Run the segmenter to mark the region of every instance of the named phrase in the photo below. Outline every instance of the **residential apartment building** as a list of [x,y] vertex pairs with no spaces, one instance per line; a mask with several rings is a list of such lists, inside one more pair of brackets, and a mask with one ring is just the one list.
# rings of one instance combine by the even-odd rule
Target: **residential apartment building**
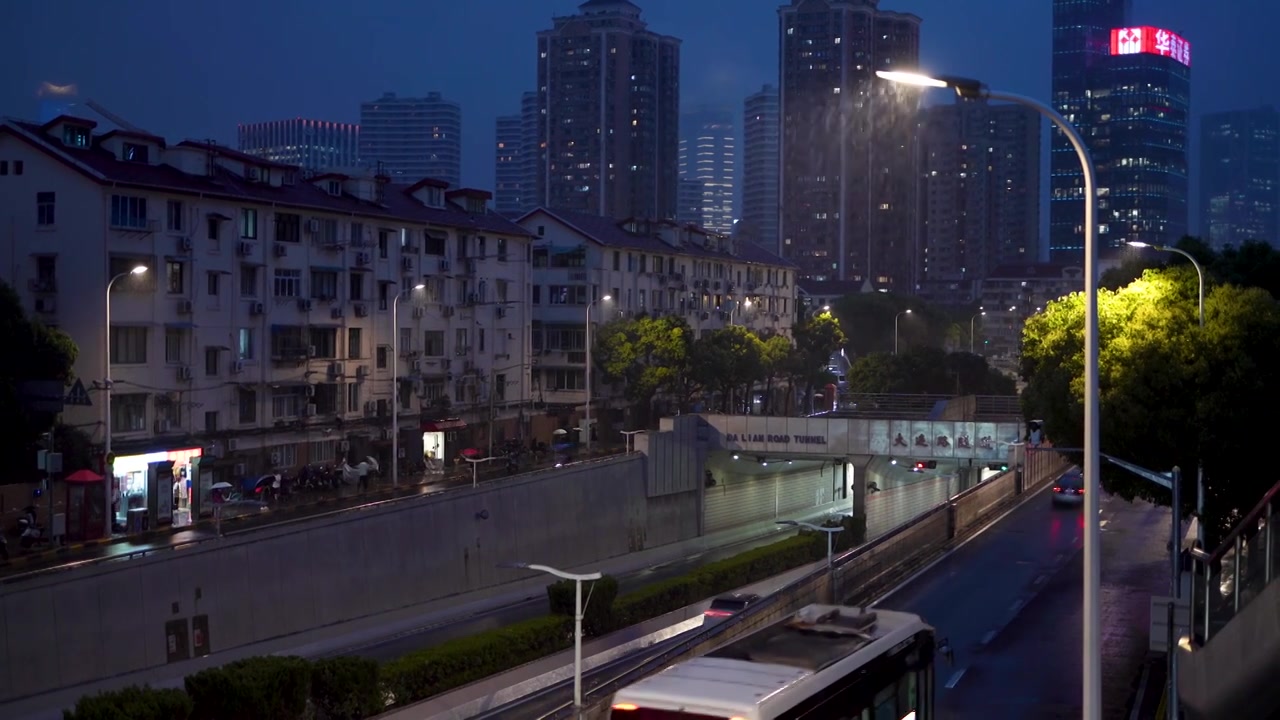
[[427,177],[445,181],[452,188],[461,184],[462,110],[458,103],[445,99],[439,92],[432,92],[420,97],[400,97],[388,91],[379,99],[361,104],[360,158],[366,163],[375,164],[396,184],[410,184]]
[[700,191],[696,218],[692,221],[700,227],[718,233],[731,233],[737,216],[735,208],[738,180],[737,133],[732,112],[727,111],[705,110],[686,114],[683,118],[678,157],[680,182],[692,181],[697,183]]
[[982,282],[979,300],[985,314],[978,320],[981,324],[975,334],[979,354],[991,356],[1015,355],[1020,351],[1022,329],[1026,319],[1040,311],[1047,303],[1084,289],[1084,275],[1082,266],[1071,264],[1027,262],[1006,265],[994,268]]
[[1017,105],[991,104],[983,100],[958,99],[952,104],[928,107],[922,114],[922,185],[921,196],[922,241],[920,293],[936,303],[965,305],[976,302],[982,279],[1001,264],[1038,262],[1040,219],[1040,116],[1034,111]]
[[276,163],[299,166],[307,175],[332,170],[351,170],[359,166],[360,125],[299,118],[287,120],[242,124],[237,127],[238,147],[241,152]]
[[916,220],[919,163],[916,131],[920,93],[916,89],[898,87],[875,76],[877,70],[918,68],[921,17],[877,8],[877,2],[848,2],[833,0],[793,0],[779,9],[782,140],[780,145],[781,241],[782,255],[798,265],[804,277],[816,280],[855,280],[866,289],[912,293],[917,276],[919,224]]
[[[426,456],[449,460],[461,449],[516,435],[528,402],[529,234],[487,208],[488,192],[448,189],[437,179],[396,187],[384,177],[325,174],[301,180],[298,169],[213,145],[120,131],[98,134],[92,121],[63,116],[43,125],[12,121],[0,125],[0,162],[9,172],[0,177],[0,210],[15,244],[1,274],[22,296],[35,318],[65,330],[80,348],[74,371],[89,389],[93,407],[66,407],[63,421],[81,428],[101,447],[109,414],[117,477],[126,495],[154,479],[147,466],[175,458],[207,494],[209,483],[317,463],[390,459],[392,402],[398,403],[400,446],[405,469],[421,467]],[[112,387],[109,402],[105,391],[108,346]],[[103,330],[110,290],[110,329]]]
[[743,169],[741,218],[753,240],[772,253],[781,254],[779,243],[779,186],[780,100],[777,88],[767,84],[760,92],[748,96],[744,102],[743,129]]
[[[698,335],[730,325],[741,325],[761,334],[790,335],[796,311],[795,266],[753,244],[735,245],[731,237],[672,222],[622,221],[570,211],[538,209],[524,216],[518,223],[533,236],[532,349],[537,365],[532,380],[534,401],[550,411],[574,412],[585,404],[586,325],[589,313],[593,327],[619,317],[673,314],[683,317]],[[594,379],[592,397],[606,404],[609,400],[598,372]]]
[[578,14],[553,18],[553,28],[537,33],[538,135],[542,147],[538,177],[538,205],[618,217],[635,217],[666,220],[677,217],[680,40],[650,31],[637,6],[627,0],[588,0],[578,5]]
[[1201,222],[1203,239],[1216,249],[1240,245],[1250,240],[1265,242],[1280,248],[1280,114],[1273,106],[1209,114],[1201,118],[1200,168]]

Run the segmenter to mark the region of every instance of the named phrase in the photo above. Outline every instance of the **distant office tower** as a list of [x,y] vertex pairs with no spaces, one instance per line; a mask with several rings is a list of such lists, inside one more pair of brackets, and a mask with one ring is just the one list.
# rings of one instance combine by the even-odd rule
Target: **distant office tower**
[[[1052,90],[1053,106],[1078,129],[1093,151],[1094,124],[1097,114],[1090,102],[1090,92],[1097,84],[1096,73],[1106,68],[1110,53],[1111,29],[1125,27],[1128,23],[1133,0],[1053,0],[1052,17]],[[1051,258],[1058,261],[1080,261],[1083,249],[1083,178],[1080,163],[1066,136],[1054,128],[1051,133],[1050,246]]]
[[676,217],[678,173],[677,169],[680,40],[649,31],[640,17],[641,9],[627,0],[589,0],[579,5],[578,15],[553,18],[554,28],[538,32],[539,137],[545,148],[538,173],[538,196],[543,206],[622,218],[670,219]]
[[1098,174],[1099,210],[1099,251],[1112,254],[1134,241],[1163,246],[1176,244],[1188,231],[1188,134],[1190,99],[1190,44],[1175,33],[1152,27],[1113,28],[1110,55],[1102,60],[1090,77],[1090,95],[1092,99],[1091,148]]
[[1280,191],[1280,113],[1270,106],[1253,109],[1203,115],[1201,122],[1200,200],[1203,239],[1217,249],[1254,240],[1280,247],[1280,223],[1277,216]]
[[499,116],[496,121],[495,162],[495,186],[494,197],[495,209],[501,213],[515,214],[521,212],[524,207],[525,180],[523,119],[521,115]]
[[679,172],[681,181],[690,180],[698,182],[701,187],[700,209],[694,222],[704,228],[723,233],[731,232],[736,218],[735,199],[738,178],[736,128],[732,111],[705,110],[686,114],[681,119],[682,126],[679,147]]
[[874,2],[844,2],[836,0],[796,0],[779,8],[781,47],[781,234],[783,255],[800,267],[801,276],[817,280],[859,281],[864,289],[914,291],[919,223],[915,222],[915,203],[918,190],[918,161],[915,135],[920,92],[875,78],[874,71],[893,68],[914,69],[918,66],[920,18],[909,14],[879,10]]
[[779,224],[779,150],[780,137],[779,94],[777,88],[767,84],[761,91],[747,97],[744,104],[743,135],[743,189],[740,215],[754,241],[781,257],[778,232]]
[[244,124],[238,126],[238,149],[242,152],[271,161],[300,166],[305,172],[316,173],[334,169],[355,167],[359,165],[360,125],[299,118],[286,120]]
[[680,223],[691,224],[699,224],[703,218],[704,196],[705,191],[703,183],[695,179],[681,178],[678,182],[677,201],[678,205],[675,219]]
[[1040,210],[1040,117],[1035,111],[1018,105],[992,104],[979,100],[957,100],[954,104],[934,106],[924,110],[921,136],[923,181],[921,211],[923,220],[921,272],[923,293],[939,303],[964,304],[978,301],[982,283],[998,265],[1038,261]]
[[522,204],[521,211],[531,211],[541,204],[538,194],[538,182],[540,163],[544,153],[544,147],[539,132],[539,121],[540,115],[539,96],[536,90],[522,93],[521,104],[522,134]]
[[419,98],[398,98],[395,93],[386,93],[378,100],[361,104],[360,158],[367,163],[381,163],[382,170],[397,183],[413,183],[428,177],[447,182],[453,187],[461,184],[461,150],[462,114],[459,104],[443,98],[440,93],[433,92]]

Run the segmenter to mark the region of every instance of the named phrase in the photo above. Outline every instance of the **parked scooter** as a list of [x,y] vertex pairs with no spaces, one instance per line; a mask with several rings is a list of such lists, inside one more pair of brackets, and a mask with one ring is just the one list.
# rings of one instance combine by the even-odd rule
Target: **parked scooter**
[[19,542],[22,549],[28,549],[39,543],[47,542],[44,528],[37,523],[35,507],[28,505],[19,521],[20,537]]

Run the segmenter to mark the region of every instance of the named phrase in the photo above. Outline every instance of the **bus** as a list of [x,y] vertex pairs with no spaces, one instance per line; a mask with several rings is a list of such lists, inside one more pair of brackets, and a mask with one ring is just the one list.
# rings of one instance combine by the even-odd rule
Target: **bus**
[[676,664],[618,691],[611,702],[610,720],[911,720],[935,720],[933,659],[938,646],[933,629],[914,614],[831,605],[810,605],[781,621],[743,637],[702,656]]

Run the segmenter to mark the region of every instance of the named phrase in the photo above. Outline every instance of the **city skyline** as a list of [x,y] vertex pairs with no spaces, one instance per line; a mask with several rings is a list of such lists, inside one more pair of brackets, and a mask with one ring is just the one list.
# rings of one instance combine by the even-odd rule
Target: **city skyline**
[[[13,71],[0,80],[0,113],[35,118],[40,82],[78,83],[82,97],[92,98],[148,130],[168,136],[212,138],[234,147],[236,125],[301,115],[354,123],[360,104],[390,89],[405,97],[436,91],[462,104],[470,133],[464,138],[462,184],[493,187],[494,155],[491,129],[498,116],[514,112],[521,93],[533,85],[535,30],[549,25],[549,16],[574,13],[577,2],[533,4],[492,0],[456,7],[388,9],[358,17],[336,5],[285,2],[252,9],[267,34],[282,22],[306,24],[308,43],[351,47],[350,29],[359,22],[367,41],[393,47],[403,34],[405,49],[320,59],[276,42],[245,40],[263,49],[213,61],[195,58],[187,49],[193,33],[211,38],[245,30],[234,19],[243,17],[234,0],[221,11],[195,7],[150,14],[127,7],[86,8],[73,22],[36,6],[4,7],[0,15],[27,30],[0,54]],[[1004,89],[1049,98],[1050,2],[1020,3],[1018,18],[994,18],[1008,3],[989,0],[975,9],[937,0],[881,1],[882,8],[921,15],[921,63],[926,69],[978,77]],[[777,83],[776,1],[747,3],[729,24],[711,4],[683,4],[668,0],[648,0],[639,3],[651,28],[683,39],[682,104],[694,99],[719,106],[737,107],[764,83]],[[1198,120],[1202,113],[1280,104],[1280,90],[1252,85],[1236,71],[1237,66],[1272,67],[1263,32],[1280,17],[1280,8],[1221,7],[1208,13],[1189,0],[1135,0],[1134,20],[1185,32],[1197,48],[1197,92],[1193,101],[1193,144],[1198,145]],[[139,49],[117,47],[101,29],[116,24],[137,28],[180,24],[191,29],[181,40],[159,32],[155,43]],[[472,62],[474,72],[460,73],[457,62],[423,62],[410,49],[426,42],[438,56]],[[241,86],[240,78],[262,78],[261,63],[273,64],[280,81]],[[134,71],[126,73],[102,67],[91,58],[108,52]],[[478,32],[494,39],[481,54],[469,40]],[[972,48],[964,40],[977,34],[1002,39]],[[181,90],[195,78],[208,79],[206,92]],[[142,92],[142,87],[176,87],[175,93]],[[76,52],[49,53],[48,47],[77,47]],[[1198,230],[1198,211],[1193,207],[1192,230]],[[1199,155],[1192,147],[1193,179]],[[155,64],[157,54],[169,61]]]

